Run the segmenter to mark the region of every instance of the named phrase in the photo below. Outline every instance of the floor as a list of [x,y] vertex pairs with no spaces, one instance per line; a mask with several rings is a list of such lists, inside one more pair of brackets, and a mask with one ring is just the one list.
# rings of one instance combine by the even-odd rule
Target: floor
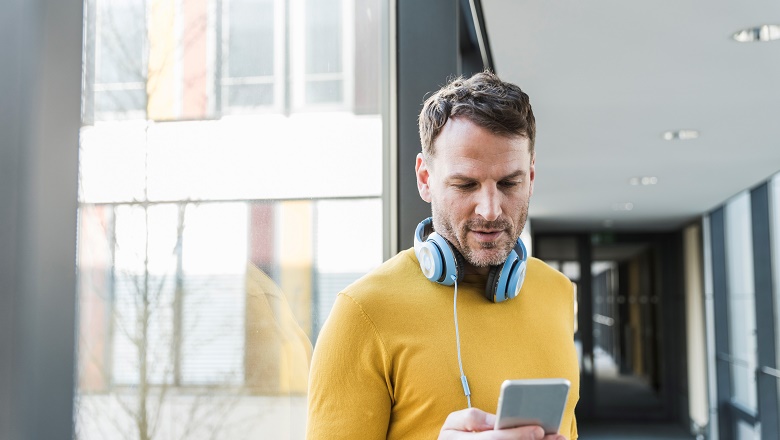
[[656,440],[660,439],[673,440],[692,440],[696,438],[686,432],[682,427],[665,424],[649,424],[645,422],[636,424],[628,423],[600,423],[592,425],[579,425],[580,436],[578,440]]
[[[609,356],[599,350],[595,350],[596,384],[596,398],[598,422],[580,421],[578,426],[580,435],[579,440],[695,440],[694,436],[690,435],[684,427],[669,423],[655,422],[648,420],[662,412],[662,403],[650,386],[639,378],[619,374],[617,367]],[[643,420],[639,422],[629,422],[628,419]]]

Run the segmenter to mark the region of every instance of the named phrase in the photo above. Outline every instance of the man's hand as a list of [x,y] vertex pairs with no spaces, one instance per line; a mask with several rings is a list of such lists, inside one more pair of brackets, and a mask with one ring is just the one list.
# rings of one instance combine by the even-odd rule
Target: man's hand
[[542,428],[538,426],[528,426],[509,429],[493,430],[495,422],[495,415],[483,411],[475,408],[470,408],[450,413],[440,431],[439,440],[473,439],[515,440],[566,440],[564,436],[556,434],[545,436]]

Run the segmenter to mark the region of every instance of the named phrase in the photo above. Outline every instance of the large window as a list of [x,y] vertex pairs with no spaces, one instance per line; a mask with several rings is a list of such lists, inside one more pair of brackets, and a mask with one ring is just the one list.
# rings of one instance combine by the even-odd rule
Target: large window
[[776,383],[777,370],[773,367],[776,354],[773,340],[776,333],[777,318],[773,314],[771,273],[773,268],[771,245],[778,225],[771,220],[777,213],[772,213],[771,182],[765,182],[732,198],[723,206],[713,211],[709,217],[709,248],[708,275],[713,298],[714,358],[716,363],[715,382],[717,389],[717,404],[723,408],[719,413],[718,429],[720,438],[734,438],[738,440],[748,440],[776,437],[777,392]]
[[[775,350],[777,357],[776,366],[778,366],[777,370],[780,370],[780,172],[772,178],[769,186],[770,206],[770,218],[769,218],[771,242],[772,274],[773,281],[774,281],[773,291],[775,310]],[[780,377],[776,376],[778,395],[778,402],[780,402]]]
[[77,396],[77,438],[86,439],[304,438],[308,368],[313,345],[338,292],[381,262],[385,253],[383,166],[384,84],[379,77],[385,63],[380,35],[387,26],[386,4],[376,0],[283,1],[279,0],[90,0],[84,14],[89,36],[85,42],[85,108],[80,147],[79,212],[79,384]]
[[757,411],[755,372],[757,364],[756,354],[755,285],[754,281],[750,194],[746,191],[731,200],[725,207],[726,256],[728,289],[728,305],[730,349],[731,381],[734,400],[753,412]]

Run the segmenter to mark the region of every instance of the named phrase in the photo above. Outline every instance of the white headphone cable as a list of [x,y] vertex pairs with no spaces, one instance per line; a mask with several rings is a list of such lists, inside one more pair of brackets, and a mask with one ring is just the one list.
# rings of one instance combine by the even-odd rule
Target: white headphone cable
[[457,303],[458,283],[456,275],[451,276],[455,284],[453,307],[454,311],[454,319],[456,334],[457,352],[462,384],[464,393],[467,398],[468,407],[471,408],[471,401],[470,397],[471,393],[469,387],[468,382],[463,369],[461,354],[459,333],[457,313]]

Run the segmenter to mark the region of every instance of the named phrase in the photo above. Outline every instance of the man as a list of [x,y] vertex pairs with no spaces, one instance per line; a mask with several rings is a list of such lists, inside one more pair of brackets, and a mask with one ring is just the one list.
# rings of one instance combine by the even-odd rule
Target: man
[[[524,281],[519,262],[524,251],[518,239],[525,224],[535,176],[535,121],[527,95],[514,85],[506,83],[488,71],[447,84],[425,102],[419,120],[422,151],[415,162],[419,195],[432,206],[432,225],[424,222],[419,226],[414,249],[403,251],[346,289],[338,297],[316,345],[310,370],[308,439],[318,439],[450,439],[465,438],[500,439],[577,439],[577,430],[573,412],[579,395],[579,375],[577,357],[573,342],[573,287],[569,280],[537,259],[528,258]],[[500,385],[505,379],[566,378],[572,383],[559,434],[544,436],[542,428],[534,426],[493,431]],[[496,286],[504,278],[513,279],[520,290],[516,298],[501,301]],[[445,238],[432,245],[429,237]]]

